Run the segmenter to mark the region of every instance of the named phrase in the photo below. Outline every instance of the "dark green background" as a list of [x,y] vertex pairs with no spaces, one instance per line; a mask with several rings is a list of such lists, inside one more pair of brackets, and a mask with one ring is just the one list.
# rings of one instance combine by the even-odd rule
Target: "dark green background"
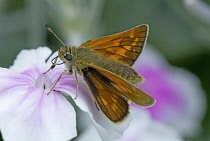
[[[126,30],[140,24],[148,24],[150,27],[148,42],[158,50],[166,57],[170,64],[186,69],[198,76],[201,81],[203,89],[206,93],[207,101],[210,102],[210,23],[201,20],[189,12],[184,5],[182,0],[110,0],[102,1],[101,4],[91,7],[96,9],[97,13],[97,17],[93,14],[87,12],[91,12],[90,5],[94,5],[95,0],[70,0],[73,4],[81,6],[77,10],[81,12],[77,16],[76,20],[68,20],[63,17],[61,7],[56,7],[55,1],[51,0],[3,0],[0,4],[0,67],[9,67],[13,62],[19,52],[23,49],[36,48],[39,46],[49,46],[55,52],[61,44],[57,41],[53,35],[47,32],[43,24],[47,22],[64,42],[67,42],[65,37],[66,33],[65,28],[69,28],[68,33],[72,29],[84,31],[85,39],[89,39],[97,37],[111,34]],[[202,124],[204,129],[198,137],[185,139],[192,141],[204,141],[210,139],[209,130],[210,132],[210,117],[209,106],[208,104],[207,112]],[[79,23],[83,23],[83,27],[88,20],[87,30],[81,30]],[[210,2],[206,0],[205,3],[210,4]],[[85,16],[81,14],[85,12]]]

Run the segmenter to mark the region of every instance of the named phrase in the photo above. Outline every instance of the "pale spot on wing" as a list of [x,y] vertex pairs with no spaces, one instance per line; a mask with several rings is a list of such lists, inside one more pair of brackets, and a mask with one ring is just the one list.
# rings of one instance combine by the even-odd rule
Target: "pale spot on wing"
[[120,46],[120,42],[116,42],[115,44],[114,42],[114,46]]
[[106,49],[111,52],[116,53],[122,55],[126,55],[124,54],[128,51],[126,50],[121,50],[117,49],[120,47],[116,47],[115,49],[111,48]]
[[135,40],[136,42],[139,41],[139,38],[135,38],[134,42]]
[[117,107],[117,106],[113,104],[112,106],[111,106],[113,111],[114,111],[115,114],[117,110],[118,112]]
[[128,50],[131,50],[132,46],[130,46],[126,45],[128,46],[124,46],[122,47]]
[[102,102],[104,105],[108,105],[107,101],[105,99],[101,98]]
[[144,40],[145,42],[145,38],[137,38],[135,39],[136,42],[136,39],[138,40],[137,41],[143,42]]
[[135,42],[135,45],[132,46],[143,46],[143,43],[141,42]]
[[111,55],[113,56],[109,56],[115,60],[118,60],[122,58],[121,56]]
[[130,45],[135,46],[136,46],[136,42],[134,42]]
[[119,102],[114,98],[112,98],[112,101],[116,103]]
[[129,35],[130,38],[134,38],[135,36],[133,32]]

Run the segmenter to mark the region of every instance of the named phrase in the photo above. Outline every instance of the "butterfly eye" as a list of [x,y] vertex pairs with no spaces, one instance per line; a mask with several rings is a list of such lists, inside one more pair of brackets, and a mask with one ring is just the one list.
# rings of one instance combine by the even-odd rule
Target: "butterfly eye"
[[70,54],[68,54],[65,56],[64,57],[67,61],[71,61],[72,59],[72,55]]

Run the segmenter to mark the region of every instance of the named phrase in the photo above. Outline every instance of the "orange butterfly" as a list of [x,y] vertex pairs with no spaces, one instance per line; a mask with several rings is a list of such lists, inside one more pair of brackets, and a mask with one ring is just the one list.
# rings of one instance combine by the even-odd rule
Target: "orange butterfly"
[[[126,119],[129,113],[129,106],[128,102],[130,101],[142,107],[148,107],[152,106],[156,102],[153,98],[133,85],[141,83],[143,79],[132,67],[138,57],[142,51],[144,47],[147,38],[148,32],[148,25],[141,25],[132,29],[116,34],[112,35],[91,40],[84,43],[78,47],[69,47],[65,46],[58,50],[58,55],[55,59],[51,68],[55,67],[57,59],[60,58],[66,66],[67,72],[62,73],[59,80],[63,74],[71,75],[73,72],[82,76],[91,92],[97,106],[104,114],[108,119],[114,123],[120,123]],[[51,31],[51,30],[48,26],[47,28]]]

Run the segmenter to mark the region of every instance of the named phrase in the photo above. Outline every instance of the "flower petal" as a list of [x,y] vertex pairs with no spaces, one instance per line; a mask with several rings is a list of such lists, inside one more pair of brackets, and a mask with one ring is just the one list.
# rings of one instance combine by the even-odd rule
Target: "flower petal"
[[22,50],[17,56],[16,60],[15,60],[13,65],[9,67],[11,68],[9,69],[15,70],[17,72],[22,72],[34,65],[34,64],[45,63],[46,59],[49,57],[52,52],[48,47],[40,47],[36,49],[26,50]]
[[1,97],[0,100],[0,107],[5,107],[0,109],[0,127],[4,140],[9,141],[38,141],[36,140],[43,141],[49,140],[52,141],[59,141],[57,140],[64,141],[69,140],[75,137],[77,133],[76,132],[76,121],[75,112],[73,108],[65,98],[60,94],[56,92],[53,92],[47,95],[48,90],[44,91],[40,88],[28,88],[25,92],[21,90],[21,93],[13,95]]
[[89,139],[91,139],[91,141],[100,141],[102,140],[98,133],[97,129],[95,127],[89,114],[88,113],[83,111],[78,108],[74,108],[76,109],[77,121],[77,128],[79,133],[78,134],[77,138],[75,138],[75,141],[83,141]]
[[131,111],[132,120],[129,127],[127,129],[124,133],[123,136],[116,140],[117,141],[155,141],[153,140],[158,141],[182,141],[183,139],[179,136],[177,132],[171,128],[163,124],[158,122],[151,119],[149,113],[146,112],[148,111],[144,111],[138,108],[132,106],[130,113]]
[[28,80],[27,79],[23,79],[24,76],[8,69],[2,68],[0,68],[0,87],[1,85],[0,90],[0,97],[7,94],[8,92],[8,94],[13,93],[15,93],[22,90],[26,88],[28,84]]

